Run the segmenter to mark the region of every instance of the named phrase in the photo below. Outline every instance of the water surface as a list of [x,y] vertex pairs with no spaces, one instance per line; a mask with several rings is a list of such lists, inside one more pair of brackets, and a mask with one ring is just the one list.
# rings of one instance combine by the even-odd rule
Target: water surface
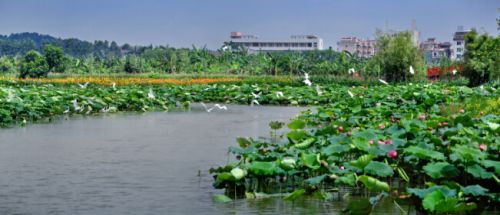
[[227,147],[234,145],[236,136],[269,136],[268,123],[271,119],[285,121],[299,113],[302,108],[230,106],[228,111],[213,111],[208,113],[198,106],[189,111],[164,112],[137,114],[115,114],[91,117],[75,117],[53,123],[29,125],[23,128],[0,129],[0,214],[194,214],[217,214],[234,211],[243,207],[247,212],[253,210],[251,206],[239,201],[235,206],[212,204],[211,196],[222,191],[213,189],[211,184],[213,180],[207,171],[211,167],[224,164],[228,160]]

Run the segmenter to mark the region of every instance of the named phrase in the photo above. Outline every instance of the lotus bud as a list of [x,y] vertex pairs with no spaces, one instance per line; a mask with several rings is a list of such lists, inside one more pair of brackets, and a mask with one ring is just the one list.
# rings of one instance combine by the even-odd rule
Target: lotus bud
[[391,150],[388,152],[388,156],[391,158],[397,158],[398,154],[396,150]]
[[342,132],[343,131],[343,127],[341,126],[340,126],[337,128],[338,132]]
[[419,117],[419,120],[423,121],[427,118],[426,117],[423,113],[422,115],[419,115],[418,119]]
[[369,140],[369,144],[372,145],[374,144],[374,141],[373,140]]
[[389,139],[385,141],[385,144],[389,145],[394,143],[393,142],[391,139]]
[[345,167],[344,166],[340,166],[340,170],[345,170]]
[[383,129],[385,129],[385,125],[383,124],[381,124],[377,127],[382,130]]
[[348,137],[350,136],[350,132],[348,131],[344,134]]
[[460,113],[464,113],[466,111],[464,109],[460,109],[459,111]]
[[385,142],[381,140],[380,141],[379,139],[378,144],[382,145],[386,143]]
[[486,151],[487,150],[487,146],[485,144],[481,144],[480,143],[479,148],[481,151]]

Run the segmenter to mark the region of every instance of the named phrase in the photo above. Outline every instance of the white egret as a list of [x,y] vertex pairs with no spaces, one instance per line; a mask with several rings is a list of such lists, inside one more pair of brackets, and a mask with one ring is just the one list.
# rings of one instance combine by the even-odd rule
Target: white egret
[[86,83],[82,85],[83,84],[77,84],[83,89],[84,89],[88,86],[89,82],[86,82]]
[[116,90],[116,83],[114,82],[113,81],[112,86],[113,90]]
[[255,105],[253,104],[260,105],[260,103],[256,100],[254,98],[251,102],[251,106]]
[[355,97],[354,96],[354,94],[350,91],[349,90],[347,91],[351,98]]
[[207,112],[211,113],[210,112],[214,109],[214,107],[208,108],[206,104],[202,102],[201,103],[201,104],[204,108],[206,111]]
[[228,110],[227,106],[225,105],[215,104],[214,107],[216,107],[220,110]]
[[316,91],[318,96],[321,96],[323,92],[321,90],[319,85],[316,85]]
[[348,70],[348,74],[354,74],[355,73],[355,69],[353,68],[352,68]]
[[259,94],[256,94],[252,92],[253,93],[251,93],[253,97],[257,99],[258,98],[260,98],[260,96],[262,93],[263,92],[259,92]]
[[149,88],[149,91],[147,96],[149,97],[147,98],[154,99],[155,99],[155,96],[152,89],[153,88]]
[[415,73],[413,67],[410,65],[409,71],[411,75],[414,75]]
[[277,92],[276,93],[276,97],[281,98],[279,97],[284,97],[284,96],[283,92],[279,91]]
[[309,77],[308,73],[304,73],[304,81],[303,81],[306,85],[310,87],[311,85],[312,87],[312,83],[309,79]]
[[380,82],[386,85],[387,85],[389,84],[385,81],[381,79],[379,79]]
[[312,86],[312,82],[308,79],[305,79],[303,82],[308,86],[310,86],[308,87]]
[[68,109],[70,108],[66,109],[67,110],[63,111],[63,114],[65,114],[69,113],[70,110]]
[[78,103],[76,99],[75,99],[73,100],[72,101],[73,106],[76,112],[77,111],[82,111],[82,109],[79,105],[78,107]]
[[455,69],[453,69],[452,74],[455,75],[457,74],[457,70]]

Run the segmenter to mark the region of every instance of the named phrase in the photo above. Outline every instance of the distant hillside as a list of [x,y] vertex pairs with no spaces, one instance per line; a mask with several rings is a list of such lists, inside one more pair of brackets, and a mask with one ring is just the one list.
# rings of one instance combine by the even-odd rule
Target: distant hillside
[[43,53],[43,48],[45,44],[52,44],[61,47],[66,54],[76,57],[92,56],[91,55],[105,58],[114,57],[120,57],[128,53],[133,53],[140,52],[147,47],[131,46],[127,44],[120,46],[115,41],[101,41],[99,40],[92,42],[85,41],[73,38],[66,39],[58,38],[49,35],[45,35],[37,33],[29,33],[17,33],[6,36],[7,35],[0,35],[0,56],[7,55],[11,56],[19,54],[24,54],[30,50],[36,50]]

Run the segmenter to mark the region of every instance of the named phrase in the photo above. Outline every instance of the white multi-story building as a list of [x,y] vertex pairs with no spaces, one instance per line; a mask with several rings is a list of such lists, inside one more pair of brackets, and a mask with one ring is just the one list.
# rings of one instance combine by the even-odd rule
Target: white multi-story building
[[451,59],[454,60],[463,60],[463,56],[465,52],[465,34],[466,34],[470,31],[468,30],[464,30],[462,26],[459,26],[457,30],[454,34],[453,36],[453,40],[451,48],[452,52],[451,55]]
[[233,45],[245,47],[249,50],[254,51],[262,51],[266,52],[271,51],[298,51],[323,50],[323,40],[315,35],[296,35],[292,36],[288,39],[280,39],[276,40],[270,39],[262,39],[257,36],[253,35],[244,35],[240,32],[231,32],[231,41],[230,41]]
[[337,51],[345,51],[350,53],[359,57],[368,58],[372,57],[375,53],[376,51],[375,46],[376,48],[376,40],[362,40],[355,37],[344,37],[338,42],[337,43]]

